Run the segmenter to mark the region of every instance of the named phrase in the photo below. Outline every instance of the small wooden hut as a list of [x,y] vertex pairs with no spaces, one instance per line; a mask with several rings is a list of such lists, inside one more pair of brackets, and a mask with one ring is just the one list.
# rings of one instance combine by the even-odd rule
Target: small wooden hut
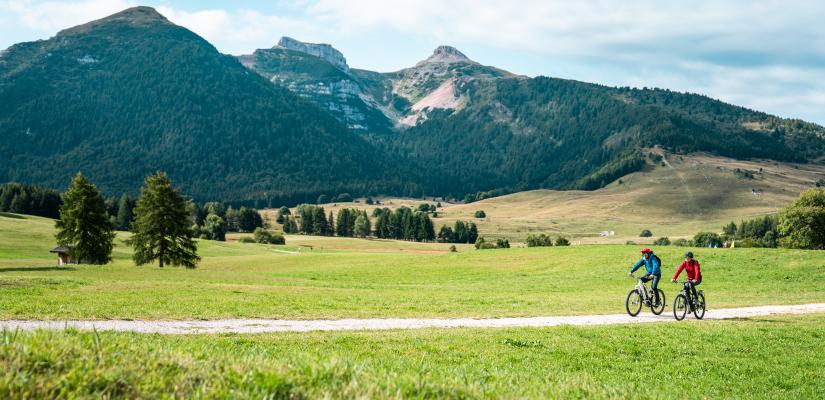
[[78,264],[78,261],[72,258],[71,253],[71,249],[75,246],[72,245],[60,246],[54,248],[50,250],[50,253],[57,253],[58,261],[57,265],[60,266],[70,264]]

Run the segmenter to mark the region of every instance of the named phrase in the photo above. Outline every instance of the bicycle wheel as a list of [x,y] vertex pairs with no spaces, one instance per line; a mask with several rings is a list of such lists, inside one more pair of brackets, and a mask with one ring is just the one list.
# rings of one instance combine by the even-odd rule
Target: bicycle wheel
[[651,310],[653,314],[658,315],[662,314],[664,310],[666,301],[664,292],[660,289],[657,289],[659,300],[658,304],[655,304],[651,305]]
[[706,310],[705,299],[704,294],[700,292],[697,295],[698,300],[693,310],[694,316],[698,319],[703,319]]
[[680,321],[684,319],[686,315],[688,306],[687,303],[687,299],[684,293],[679,293],[676,297],[674,301],[673,311],[675,319],[678,321]]
[[642,296],[636,289],[632,289],[628,294],[626,301],[626,309],[628,314],[633,317],[637,316],[640,312],[642,307]]

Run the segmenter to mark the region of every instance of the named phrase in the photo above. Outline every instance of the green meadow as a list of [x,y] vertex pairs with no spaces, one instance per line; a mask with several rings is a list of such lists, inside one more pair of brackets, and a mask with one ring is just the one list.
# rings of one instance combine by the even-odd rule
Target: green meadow
[[[137,267],[131,262],[129,249],[119,237],[114,263],[104,266],[85,265],[58,267],[48,250],[53,246],[51,220],[31,217],[19,219],[0,216],[0,319],[186,319],[253,318],[326,319],[376,317],[487,317],[622,313],[625,295],[636,283],[626,276],[630,265],[638,259],[638,246],[594,245],[545,248],[519,248],[481,251],[462,247],[458,254],[436,249],[432,243],[420,251],[375,251],[375,241],[346,239],[351,250],[332,250],[319,247],[280,246],[228,242],[198,241],[202,260],[197,269]],[[825,302],[825,259],[821,252],[777,249],[694,249],[702,265],[709,308]],[[665,263],[665,275],[671,275],[686,248],[662,247],[657,252]],[[678,285],[661,282],[669,302],[678,291]],[[335,239],[319,238],[319,242],[329,242]],[[401,247],[412,244],[399,241]]]
[[642,325],[500,329],[453,329],[398,331],[169,336],[150,334],[75,332],[0,333],[0,398],[38,398],[109,397],[144,398],[475,398],[692,398],[809,399],[825,397],[825,315],[800,316]]
[[[716,321],[712,320],[592,327],[403,330],[254,334],[177,335],[66,331],[0,332],[0,398],[624,398],[823,398],[825,389],[825,313]],[[369,317],[491,317],[623,313],[625,295],[636,283],[626,276],[630,265],[637,260],[639,246],[596,245],[544,248],[519,248],[477,251],[466,245],[451,254],[446,244],[288,236],[286,246],[204,241],[198,243],[202,261],[197,269],[136,267],[120,232],[112,263],[104,266],[80,265],[58,267],[48,250],[54,246],[52,219],[0,214],[0,319],[195,319],[250,318],[330,319]],[[779,249],[693,249],[702,265],[709,308],[825,302],[825,259],[821,252]],[[665,276],[672,273],[686,247],[655,248],[664,262]],[[679,286],[662,282],[669,305]]]

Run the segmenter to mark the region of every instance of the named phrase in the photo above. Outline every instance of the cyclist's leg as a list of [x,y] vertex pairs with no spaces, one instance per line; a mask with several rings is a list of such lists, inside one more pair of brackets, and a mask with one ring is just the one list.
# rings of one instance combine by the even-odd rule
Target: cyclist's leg
[[654,294],[654,300],[657,305],[659,301],[658,289],[657,291],[659,281],[661,277],[662,276],[653,275],[652,282],[653,280],[651,287]]
[[700,285],[702,281],[701,280],[697,280],[697,282],[693,283],[691,283],[691,288],[693,297],[695,301],[698,301],[698,296],[696,286]]

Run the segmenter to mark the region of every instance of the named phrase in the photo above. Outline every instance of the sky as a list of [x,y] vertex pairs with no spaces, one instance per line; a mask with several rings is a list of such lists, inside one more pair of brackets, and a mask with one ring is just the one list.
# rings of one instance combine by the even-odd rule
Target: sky
[[0,0],[0,49],[15,43],[49,38],[62,29],[105,16],[135,5],[150,5],[174,22],[202,36],[226,54],[246,54],[275,45],[282,35],[305,41],[329,43],[344,53],[351,67],[387,72],[410,66],[427,57],[440,44],[452,45],[476,61],[528,76],[542,75],[617,86],[654,87],[704,94],[727,102],[789,118],[799,118],[825,125],[825,2],[809,0],[691,0],[579,0],[522,0],[518,1],[484,0],[344,0],[240,1],[100,0],[66,1]]

